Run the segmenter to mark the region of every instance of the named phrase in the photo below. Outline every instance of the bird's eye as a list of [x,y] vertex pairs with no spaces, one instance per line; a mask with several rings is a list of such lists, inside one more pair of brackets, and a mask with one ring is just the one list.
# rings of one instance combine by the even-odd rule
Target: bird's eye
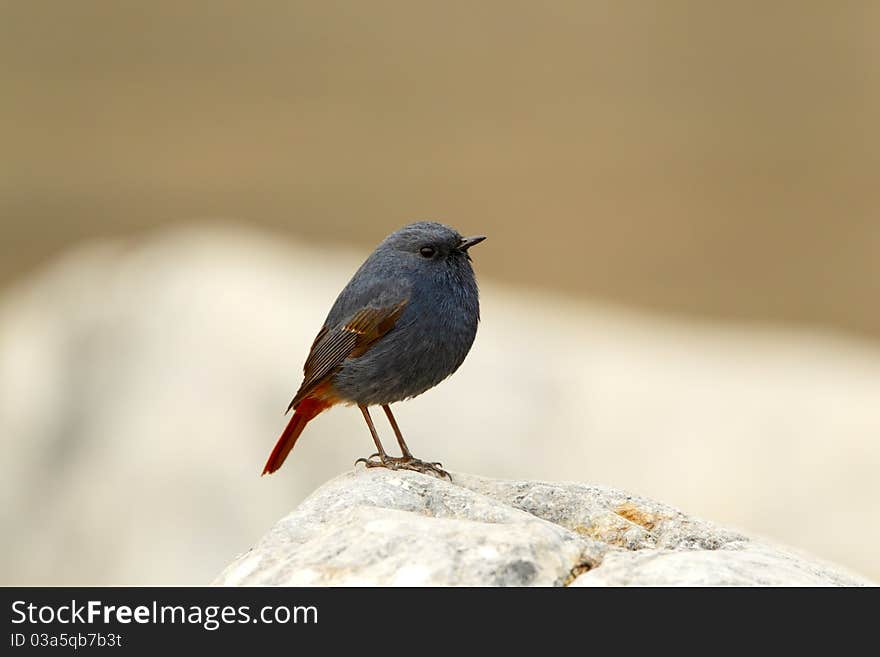
[[430,246],[425,246],[420,248],[419,252],[421,256],[428,259],[432,258],[436,253],[435,248]]

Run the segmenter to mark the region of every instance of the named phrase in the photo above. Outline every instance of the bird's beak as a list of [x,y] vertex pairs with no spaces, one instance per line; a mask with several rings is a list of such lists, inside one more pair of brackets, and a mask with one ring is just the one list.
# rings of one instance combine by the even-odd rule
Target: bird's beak
[[486,239],[486,236],[472,236],[474,237],[462,238],[458,246],[459,250],[466,251],[471,247],[481,242]]

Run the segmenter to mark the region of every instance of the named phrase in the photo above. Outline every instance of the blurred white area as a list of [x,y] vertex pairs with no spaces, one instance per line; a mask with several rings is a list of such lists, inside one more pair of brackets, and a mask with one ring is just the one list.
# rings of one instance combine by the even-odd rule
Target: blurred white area
[[[260,478],[261,467],[286,421],[282,413],[299,384],[304,357],[333,300],[366,253],[294,245],[239,228],[198,226],[156,235],[135,245],[113,241],[79,248],[36,277],[9,290],[0,303],[0,509],[0,584],[194,584],[207,582],[318,485],[373,451],[369,433],[355,408],[338,407],[312,421],[280,473]],[[788,543],[877,579],[880,575],[873,548],[880,538],[877,510],[880,505],[880,350],[865,343],[806,331],[684,323],[481,282],[483,320],[472,353],[457,374],[430,392],[394,408],[414,454],[456,470],[489,476],[603,483],[662,500],[696,515]],[[381,412],[374,416],[386,446],[396,444]]]

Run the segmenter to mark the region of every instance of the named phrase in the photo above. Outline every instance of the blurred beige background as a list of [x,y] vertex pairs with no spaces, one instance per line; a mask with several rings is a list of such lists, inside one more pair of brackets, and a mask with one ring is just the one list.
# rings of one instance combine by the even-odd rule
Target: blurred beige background
[[2,76],[0,209],[4,222],[0,259],[3,281],[20,275],[75,240],[195,217],[228,217],[311,239],[372,245],[378,236],[416,217],[436,217],[494,237],[482,258],[484,273],[518,283],[558,287],[578,294],[662,309],[731,318],[767,319],[833,326],[880,336],[880,120],[880,4],[873,2],[411,2],[80,2],[0,3],[0,72]]
[[[421,427],[446,401],[459,409],[480,391],[517,381],[456,428],[456,458],[450,459],[444,433],[413,442],[452,467],[498,476],[580,479],[624,487],[810,550],[878,578],[867,544],[847,528],[877,515],[880,310],[880,4],[873,2],[249,2],[0,2],[0,413],[3,447],[2,521],[16,539],[4,541],[0,583],[205,582],[293,504],[368,448],[356,419],[329,419],[314,431],[283,483],[251,477],[273,441],[308,345],[335,294],[367,251],[386,233],[413,219],[435,219],[491,237],[475,256],[484,292],[484,322],[469,369],[402,412],[401,422]],[[513,377],[507,347],[533,351]],[[561,418],[548,426],[535,419],[551,411]],[[577,351],[577,376],[564,366]],[[516,398],[522,416],[501,407]]]

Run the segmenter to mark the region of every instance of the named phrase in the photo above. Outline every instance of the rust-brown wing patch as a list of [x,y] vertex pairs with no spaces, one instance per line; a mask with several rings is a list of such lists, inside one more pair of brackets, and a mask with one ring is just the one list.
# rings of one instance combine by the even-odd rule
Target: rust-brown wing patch
[[304,366],[304,380],[299,390],[287,409],[288,412],[294,408],[322,382],[336,372],[345,359],[363,355],[379,339],[391,330],[402,313],[407,302],[403,301],[393,306],[381,308],[368,307],[359,311],[342,327],[331,329],[323,327],[316,337]]

